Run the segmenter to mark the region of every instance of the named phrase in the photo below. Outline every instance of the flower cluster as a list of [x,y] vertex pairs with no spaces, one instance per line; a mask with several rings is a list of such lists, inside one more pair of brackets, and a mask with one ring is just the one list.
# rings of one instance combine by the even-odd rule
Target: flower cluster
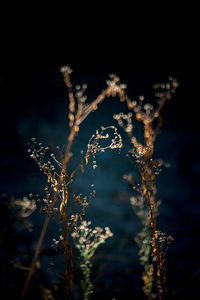
[[60,72],[64,74],[67,73],[67,74],[71,74],[73,71],[68,65],[64,65],[66,66],[62,66],[60,69]]
[[[122,139],[121,135],[117,132],[117,128],[115,126],[111,126],[105,127],[101,126],[101,131],[96,130],[96,134],[93,134],[88,143],[88,147],[87,152],[85,157],[86,163],[87,165],[90,154],[93,156],[93,166],[94,170],[97,167],[95,159],[95,156],[97,152],[103,152],[108,149],[121,149],[123,146]],[[104,144],[105,140],[109,140],[107,139],[111,139],[110,143],[106,144],[107,145]]]
[[119,77],[114,74],[110,74],[109,76],[110,80],[109,78],[106,82],[109,88],[110,94],[114,97],[118,95],[121,96],[122,93],[123,95],[123,92],[126,88],[127,87],[126,84],[124,84],[120,83],[120,81]]
[[113,233],[111,232],[109,227],[105,227],[105,233],[103,233],[103,229],[100,227],[96,227],[93,230],[88,226],[92,223],[89,221],[82,221],[80,226],[78,227],[76,231],[73,231],[72,236],[74,240],[76,248],[79,250],[81,256],[85,258],[91,259],[99,245],[105,242],[106,239],[113,236]]
[[131,134],[133,129],[132,119],[132,115],[134,115],[130,112],[127,114],[125,114],[121,112],[122,113],[116,114],[112,117],[118,122],[118,125],[122,127],[123,129],[124,127],[125,132],[129,134]]
[[112,237],[113,233],[111,232],[109,227],[105,227],[105,232],[102,231],[104,230],[100,227],[95,227],[95,229],[88,228],[91,223],[90,221],[82,221],[81,225],[71,234],[73,238],[75,245],[79,252],[81,261],[80,267],[82,271],[83,275],[83,279],[81,282],[82,287],[84,292],[84,300],[87,300],[93,292],[93,285],[90,278],[92,263],[91,265],[91,260],[96,250],[99,246],[101,244],[105,242],[107,238]]
[[52,163],[51,161],[45,161],[46,156],[49,149],[49,147],[45,147],[42,143],[37,143],[36,138],[32,137],[34,138],[31,138],[31,143],[28,143],[29,149],[28,147],[28,152],[30,155],[30,157],[34,159],[38,165],[40,170],[41,171],[46,175],[50,178],[55,170],[55,166]]
[[18,208],[20,209],[19,216],[22,218],[27,218],[35,211],[37,207],[36,205],[36,201],[33,199],[31,200],[26,197],[21,198],[23,199],[17,199],[13,201],[12,205],[14,205]]

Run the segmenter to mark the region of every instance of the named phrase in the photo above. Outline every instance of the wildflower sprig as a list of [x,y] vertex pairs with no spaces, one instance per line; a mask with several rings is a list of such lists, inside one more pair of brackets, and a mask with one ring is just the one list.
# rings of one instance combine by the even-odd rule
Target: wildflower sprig
[[69,120],[69,125],[72,130],[73,127],[76,133],[79,131],[79,127],[82,122],[86,119],[89,114],[97,109],[99,104],[103,102],[106,97],[110,97],[121,96],[123,94],[123,90],[127,87],[125,84],[120,83],[120,79],[114,74],[109,75],[110,80],[109,78],[106,82],[108,87],[100,93],[96,99],[89,103],[87,103],[87,97],[85,93],[88,85],[84,84],[82,86],[78,85],[76,87],[76,93],[74,93],[73,88],[70,77],[73,70],[67,65],[60,68],[60,71],[63,75],[65,83],[68,89],[69,95],[69,116],[68,114]]
[[[95,135],[94,133],[88,142],[87,151],[85,157],[86,165],[88,162],[88,160],[91,154],[93,158],[93,168],[95,169],[97,166],[95,159],[95,156],[97,152],[105,152],[105,150],[110,149],[121,149],[123,146],[122,138],[120,134],[117,132],[117,128],[115,126],[111,126],[105,127],[101,126],[101,131],[97,130]],[[105,140],[108,140],[109,142],[108,144],[104,145]]]
[[90,278],[92,265],[91,260],[94,255],[97,248],[108,239],[108,238],[113,236],[113,233],[111,232],[109,227],[105,227],[105,231],[100,227],[95,227],[95,229],[88,228],[91,223],[90,221],[82,221],[81,225],[71,234],[73,238],[75,245],[79,252],[81,262],[80,267],[82,271],[83,277],[83,281],[82,279],[81,283],[84,293],[84,300],[87,300],[93,292],[94,288]]
[[[157,229],[158,203],[156,196],[157,191],[155,182],[163,164],[162,160],[153,160],[154,143],[162,125],[162,120],[160,112],[165,102],[170,99],[178,85],[176,79],[170,78],[166,84],[160,83],[153,86],[157,102],[157,107],[145,102],[144,96],[140,96],[137,101],[131,99],[127,96],[126,87],[115,74],[111,74],[106,82],[107,86],[94,100],[88,101],[86,94],[87,84],[73,86],[71,82],[72,69],[67,65],[60,69],[67,87],[69,96],[68,105],[69,135],[66,140],[66,144],[60,156],[50,153],[49,148],[37,143],[35,138],[32,138],[32,143],[28,151],[30,155],[36,162],[41,170],[47,177],[47,183],[45,189],[45,195],[43,199],[44,208],[47,213],[36,248],[32,263],[20,299],[24,298],[30,280],[33,275],[50,219],[55,211],[59,217],[59,238],[52,240],[55,246],[61,245],[66,259],[65,277],[67,285],[67,298],[72,299],[73,277],[74,264],[71,243],[69,237],[71,231],[76,247],[80,254],[83,276],[82,285],[84,292],[84,299],[88,299],[93,291],[93,285],[90,278],[92,264],[91,260],[96,250],[107,238],[113,236],[107,226],[104,233],[103,228],[97,227],[93,230],[89,228],[90,222],[82,221],[83,216],[91,198],[96,194],[93,188],[90,194],[90,198],[74,190],[73,184],[74,178],[78,171],[86,175],[85,168],[91,158],[93,169],[97,168],[96,154],[111,149],[122,149],[122,139],[115,126],[102,127],[93,134],[88,143],[86,152],[82,151],[80,162],[74,171],[69,170],[69,163],[73,154],[72,147],[75,138],[78,134],[82,123],[106,98],[117,97],[126,104],[129,110],[128,114],[122,113],[113,116],[119,126],[123,127],[130,139],[133,148],[129,151],[129,157],[135,160],[141,179],[139,184],[131,183],[133,190],[138,194],[131,198],[131,203],[143,226],[143,229],[136,239],[139,249],[140,261],[144,268],[142,276],[144,283],[144,293],[149,299],[153,298],[152,289],[155,275],[159,299],[162,299],[165,287],[165,257],[168,243],[171,239]],[[133,133],[136,120],[141,124],[144,132],[144,140],[139,142]],[[30,213],[27,208],[21,211],[26,215]]]
[[[102,133],[97,132],[91,139],[85,156],[81,158],[81,162],[74,171],[69,172],[69,162],[73,155],[72,146],[75,139],[79,132],[80,126],[90,113],[94,112],[103,101],[108,98],[122,95],[126,85],[121,84],[119,78],[115,75],[110,75],[106,88],[100,92],[98,96],[91,101],[87,101],[86,91],[87,89],[87,84],[73,86],[71,80],[72,69],[67,65],[60,68],[66,86],[68,91],[68,102],[69,134],[66,140],[66,144],[59,158],[53,153],[49,153],[49,148],[37,143],[35,138],[32,138],[32,143],[29,147],[28,151],[30,155],[36,162],[41,170],[47,177],[47,183],[45,189],[46,194],[42,201],[44,204],[44,209],[47,213],[43,225],[29,272],[21,296],[21,300],[25,296],[28,286],[35,269],[36,262],[39,256],[43,241],[51,218],[54,212],[59,213],[59,223],[62,227],[62,244],[64,249],[64,253],[68,257],[68,261],[66,269],[66,282],[69,288],[67,293],[70,299],[73,286],[73,263],[72,250],[68,238],[69,231],[76,227],[78,223],[81,219],[85,212],[85,209],[88,205],[88,200],[85,196],[76,193],[72,193],[73,188],[72,185],[74,177],[79,168],[84,174],[84,163],[87,165],[90,155],[93,157],[93,168],[96,168],[95,154],[99,151],[103,152],[107,149],[121,148],[123,143],[115,127],[102,128]],[[106,130],[112,130],[114,134],[109,145],[105,146],[100,146],[100,142],[110,137],[109,134],[104,132]],[[69,206],[70,201],[79,205],[79,213],[75,212],[71,213]],[[91,194],[93,198],[94,194],[94,190]]]
[[123,94],[124,94],[124,90],[126,89],[127,85],[120,82],[120,78],[116,75],[115,74],[111,74],[110,73],[109,78],[106,82],[110,90],[111,95],[114,97],[118,95],[118,97],[119,95],[121,99]]
[[32,199],[27,198],[29,197],[24,197],[21,199],[17,199],[12,201],[12,205],[17,207],[20,211],[19,212],[20,217],[25,218],[29,217],[36,209],[37,208],[36,201],[37,200]]
[[[146,296],[150,299],[153,297],[152,290],[155,272],[158,296],[159,300],[163,299],[163,296],[165,292],[166,272],[165,263],[165,257],[166,251],[163,250],[163,241],[168,241],[164,234],[157,230],[158,203],[156,199],[157,190],[156,187],[156,179],[160,172],[163,164],[162,160],[160,159],[155,160],[153,157],[155,141],[163,122],[160,113],[166,101],[171,99],[173,93],[175,93],[178,83],[175,78],[169,77],[169,81],[166,83],[159,83],[152,86],[155,91],[155,96],[157,100],[157,105],[155,109],[153,105],[146,103],[143,94],[139,97],[138,101],[132,100],[128,97],[125,90],[121,90],[121,101],[125,101],[130,112],[128,114],[120,113],[113,116],[118,123],[119,126],[123,128],[128,135],[132,145],[132,149],[129,151],[129,155],[134,158],[141,179],[141,183],[135,186],[134,182],[130,182],[134,191],[138,193],[136,197],[131,197],[131,203],[143,226],[142,232],[137,237],[136,241],[140,249],[139,251],[140,261],[144,269],[142,276],[144,283],[143,289]],[[134,127],[133,120],[142,124],[143,128],[143,142],[139,142],[133,134]],[[120,86],[120,81],[116,83]],[[152,263],[155,263],[155,269]],[[160,233],[162,237],[160,240]]]

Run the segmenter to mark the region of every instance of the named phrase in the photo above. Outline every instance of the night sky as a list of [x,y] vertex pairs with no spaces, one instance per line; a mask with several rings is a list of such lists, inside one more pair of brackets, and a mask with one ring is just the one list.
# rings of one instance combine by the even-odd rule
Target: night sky
[[[25,7],[17,4],[2,8],[1,15],[0,85],[1,109],[0,120],[1,124],[0,157],[1,176],[0,193],[10,196],[22,197],[32,192],[43,192],[40,184],[44,179],[28,156],[26,144],[31,137],[35,136],[52,145],[64,145],[67,132],[67,90],[59,70],[62,65],[69,64],[73,70],[72,81],[75,85],[81,83],[88,83],[88,99],[93,99],[104,87],[109,73],[116,73],[123,83],[127,83],[129,96],[135,98],[142,94],[151,97],[151,87],[155,82],[167,80],[168,76],[175,76],[181,84],[172,100],[166,104],[163,114],[165,122],[158,143],[156,155],[171,163],[171,168],[164,171],[158,184],[160,188],[159,196],[164,203],[161,209],[160,225],[164,231],[173,235],[175,240],[169,253],[169,286],[173,292],[170,299],[196,299],[200,296],[199,287],[199,272],[200,268],[199,253],[199,187],[200,171],[199,148],[199,121],[198,98],[196,92],[196,84],[198,65],[197,52],[196,8],[186,4],[179,5],[165,1],[158,5],[115,1],[112,5],[94,2],[89,6],[78,2],[61,7],[50,3],[46,6],[31,4]],[[88,171],[88,182],[83,178],[77,188],[82,188],[92,179],[97,187],[97,201],[88,212],[88,218],[102,226],[107,226],[106,217],[115,234],[115,239],[96,261],[102,263],[103,275],[108,282],[104,290],[104,282],[98,271],[96,299],[113,299],[123,299],[130,292],[132,296],[141,297],[138,261],[135,265],[137,248],[134,243],[132,254],[131,238],[140,226],[138,220],[128,208],[128,202],[124,199],[128,192],[124,184],[115,182],[128,170],[128,164],[124,158],[113,166],[111,155],[106,153],[105,158],[101,157],[102,169],[97,170],[96,176]],[[100,109],[96,115],[92,114],[80,131],[80,136],[74,146],[75,152],[85,147],[90,136],[99,126],[109,124],[112,112],[118,113],[122,106],[114,100]],[[33,235],[37,238],[43,217],[38,214],[32,219],[38,222]],[[6,256],[7,265],[11,254],[7,253],[10,241],[6,241],[5,251],[1,250],[1,260]],[[118,257],[122,257],[122,261],[109,262],[106,257],[104,266],[103,255]],[[3,229],[10,211],[3,211],[1,225]],[[6,273],[2,280],[4,286],[10,287]],[[133,255],[133,262],[126,262],[125,258]],[[109,179],[105,179],[106,169],[110,175]],[[101,204],[100,200],[103,196],[106,200]],[[138,289],[132,282],[136,280]],[[124,221],[124,227],[118,224]],[[47,237],[47,246],[51,237]],[[108,207],[104,212],[103,205]],[[109,187],[102,189],[107,183]],[[49,231],[55,233],[53,227]],[[118,160],[117,154],[112,155]]]

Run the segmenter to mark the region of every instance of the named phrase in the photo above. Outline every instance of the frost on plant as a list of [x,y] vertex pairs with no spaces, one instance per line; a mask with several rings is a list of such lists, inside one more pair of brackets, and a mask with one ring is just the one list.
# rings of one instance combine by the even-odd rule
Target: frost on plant
[[105,227],[104,231],[101,227],[95,227],[95,229],[88,228],[91,223],[90,221],[82,221],[81,225],[78,227],[76,231],[73,231],[72,235],[75,245],[79,252],[80,256],[80,260],[81,262],[80,267],[82,271],[83,277],[83,281],[82,279],[81,283],[84,293],[84,300],[87,300],[93,292],[93,285],[91,281],[91,271],[92,265],[91,260],[96,250],[99,246],[100,244],[105,243],[106,239],[113,236],[113,233],[111,232],[109,227]]

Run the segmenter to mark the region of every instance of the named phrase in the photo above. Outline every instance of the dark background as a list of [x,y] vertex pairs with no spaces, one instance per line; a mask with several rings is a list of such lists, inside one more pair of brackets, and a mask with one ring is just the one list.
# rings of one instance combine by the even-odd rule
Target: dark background
[[[63,64],[69,64],[73,70],[72,78],[73,84],[88,83],[88,101],[93,100],[104,87],[109,73],[118,73],[122,82],[127,83],[129,96],[135,99],[143,93],[151,103],[151,87],[155,82],[167,80],[168,76],[175,76],[180,83],[176,94],[166,106],[163,114],[165,122],[162,133],[158,139],[155,156],[161,157],[171,164],[171,168],[163,170],[158,181],[158,196],[162,200],[159,228],[176,238],[169,251],[168,260],[168,282],[170,293],[170,299],[198,299],[199,295],[199,180],[200,170],[198,133],[199,113],[197,92],[198,65],[197,50],[197,29],[196,8],[187,3],[175,4],[166,1],[162,4],[130,3],[122,2],[110,4],[96,3],[89,5],[77,3],[61,6],[48,3],[48,6],[31,4],[27,6],[10,4],[1,10],[1,69],[0,73],[1,95],[1,130],[0,151],[1,181],[0,192],[9,196],[23,197],[32,192],[42,193],[44,180],[34,163],[27,155],[26,143],[33,136],[52,146],[64,144],[68,131],[67,122],[67,91],[59,70]],[[128,201],[130,191],[121,179],[125,172],[130,172],[130,166],[124,155],[129,143],[125,141],[126,149],[122,152],[120,161],[118,154],[106,153],[104,157],[99,157],[99,166],[95,173],[88,169],[87,178],[81,178],[76,187],[84,192],[91,183],[95,183],[97,196],[88,211],[87,217],[100,226],[110,226],[115,235],[112,242],[94,258],[101,267],[95,269],[97,291],[93,299],[108,298],[124,299],[127,294],[140,298],[141,292],[140,268],[137,257],[137,248],[133,240],[140,227],[139,221],[132,211]],[[112,114],[120,112],[124,108],[114,100],[103,105],[86,120],[74,145],[74,151],[77,155],[73,162],[75,167],[79,157],[78,152],[85,148],[90,137],[100,126],[112,123]],[[13,236],[17,245],[16,235],[10,231],[11,237],[6,240],[1,252],[3,275],[2,280],[5,290],[18,291],[21,283],[17,284],[11,275],[12,271],[10,261],[15,255],[7,250],[13,246],[11,241]],[[36,213],[33,217],[35,227],[32,236],[25,235],[25,239],[33,241],[38,236],[44,216]],[[45,244],[47,249],[56,233],[52,224]],[[6,227],[9,213],[2,210],[2,228]],[[8,265],[11,271],[4,272]],[[20,252],[16,245],[16,253]]]

